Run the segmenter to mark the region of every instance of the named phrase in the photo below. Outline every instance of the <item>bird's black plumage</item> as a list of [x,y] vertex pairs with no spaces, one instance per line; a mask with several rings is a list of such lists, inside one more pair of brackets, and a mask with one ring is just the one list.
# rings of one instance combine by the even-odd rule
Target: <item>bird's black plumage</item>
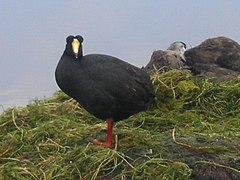
[[[57,83],[62,90],[71,97],[78,101],[82,107],[83,107],[90,113],[100,119],[104,120],[111,118],[115,121],[123,120],[134,114],[147,109],[149,105],[153,100],[155,96],[152,84],[148,75],[142,70],[115,57],[99,54],[91,54],[83,56],[81,43],[84,39],[80,36],[69,36],[67,39],[67,43],[66,48],[57,66],[55,74]],[[77,39],[80,43],[79,52],[75,54],[71,45],[74,39]]]

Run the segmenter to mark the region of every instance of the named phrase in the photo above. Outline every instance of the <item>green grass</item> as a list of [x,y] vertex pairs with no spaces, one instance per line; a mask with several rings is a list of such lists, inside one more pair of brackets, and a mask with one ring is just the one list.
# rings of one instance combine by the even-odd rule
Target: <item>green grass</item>
[[114,128],[115,145],[111,148],[105,148],[93,145],[91,141],[96,137],[104,140],[105,134],[101,131],[106,128],[105,123],[89,114],[74,101],[60,91],[55,93],[51,98],[33,101],[25,107],[7,109],[0,117],[0,179],[90,179],[191,179],[196,172],[194,168],[199,164],[222,168],[226,171],[240,176],[239,144],[240,140],[240,76],[230,81],[213,83],[210,79],[196,79],[187,71],[174,70],[163,74],[154,73],[152,77],[157,96],[156,103],[151,106],[148,111],[134,115],[127,120],[118,122]]

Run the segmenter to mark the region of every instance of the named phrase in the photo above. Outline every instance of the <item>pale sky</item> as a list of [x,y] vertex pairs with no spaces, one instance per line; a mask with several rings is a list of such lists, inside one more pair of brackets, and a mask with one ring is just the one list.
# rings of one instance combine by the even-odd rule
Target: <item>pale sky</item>
[[12,106],[16,106],[23,105],[36,98],[50,97],[58,88],[55,81],[54,74],[55,68],[64,50],[66,37],[71,34],[75,35],[78,34],[84,36],[84,41],[83,46],[85,54],[94,53],[101,53],[115,56],[139,67],[146,65],[150,59],[152,52],[159,49],[165,50],[173,41],[182,41],[186,43],[188,48],[193,47],[199,44],[204,40],[211,37],[224,36],[231,38],[239,43],[240,41],[240,1],[236,0],[203,0],[199,1],[181,0],[123,0],[119,1],[109,0],[43,0],[39,1],[25,0],[0,0],[0,109],[1,112],[1,105],[5,108]]

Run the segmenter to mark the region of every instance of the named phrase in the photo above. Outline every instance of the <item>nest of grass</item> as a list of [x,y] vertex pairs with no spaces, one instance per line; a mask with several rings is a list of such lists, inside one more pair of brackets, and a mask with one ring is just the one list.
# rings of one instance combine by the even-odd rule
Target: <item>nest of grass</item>
[[105,123],[89,114],[74,101],[60,91],[55,93],[51,98],[40,100],[35,100],[25,107],[7,109],[0,117],[0,179],[42,179],[124,179],[198,179],[202,176],[207,177],[234,178],[238,179],[240,175],[240,155],[239,151],[240,133],[240,76],[230,81],[213,83],[210,79],[195,79],[189,71],[179,70],[173,70],[163,74],[154,73],[152,78],[157,96],[156,102],[147,111],[131,116],[128,120],[119,122],[114,126],[115,144],[114,148],[107,148],[96,146],[91,143],[92,139],[96,137],[105,139]]

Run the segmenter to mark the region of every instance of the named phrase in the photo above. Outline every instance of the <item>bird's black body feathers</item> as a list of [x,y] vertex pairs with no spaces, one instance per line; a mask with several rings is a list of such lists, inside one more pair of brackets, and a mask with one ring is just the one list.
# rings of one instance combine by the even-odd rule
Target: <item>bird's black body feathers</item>
[[80,56],[76,59],[69,50],[67,45],[66,49],[59,62],[55,74],[57,83],[62,90],[71,97],[78,101],[82,107],[83,107],[90,113],[103,120],[110,118],[112,118],[116,121],[125,119],[134,114],[147,109],[149,105],[153,100],[155,96],[152,84],[148,75],[142,70],[117,58],[111,56],[99,54],[93,54],[82,56],[82,51],[80,48]]

